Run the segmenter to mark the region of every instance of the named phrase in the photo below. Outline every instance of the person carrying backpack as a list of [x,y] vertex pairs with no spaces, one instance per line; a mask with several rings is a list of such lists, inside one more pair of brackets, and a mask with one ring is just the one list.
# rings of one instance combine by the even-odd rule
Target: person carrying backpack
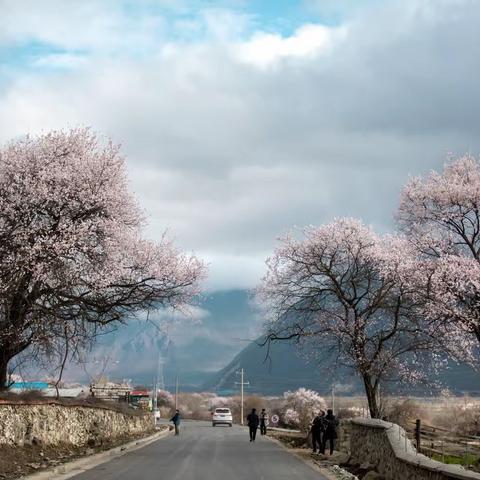
[[173,422],[175,429],[175,435],[179,435],[179,429],[181,418],[179,410],[177,408],[175,415],[169,420],[172,422]]
[[323,447],[323,441],[322,437],[324,432],[324,423],[325,413],[326,412],[322,411],[315,416],[313,420],[311,425],[312,443],[313,453],[316,453],[318,445],[318,449],[319,453],[323,453],[322,449]]
[[334,450],[334,441],[338,438],[337,429],[339,423],[337,418],[333,413],[332,409],[327,410],[327,414],[324,418],[325,430],[323,435],[322,448],[322,453],[324,453],[327,441],[329,441],[330,451],[330,455],[332,455]]

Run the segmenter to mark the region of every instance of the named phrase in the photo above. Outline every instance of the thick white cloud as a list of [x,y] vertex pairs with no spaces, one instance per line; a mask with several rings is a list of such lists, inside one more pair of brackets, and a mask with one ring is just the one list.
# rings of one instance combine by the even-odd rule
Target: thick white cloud
[[[381,7],[360,12],[340,27],[306,24],[289,36],[259,29],[246,37],[249,19],[224,10],[201,11],[194,19],[173,23],[189,40],[177,40],[164,34],[165,18],[115,10],[114,2],[82,2],[82,7],[57,12],[67,24],[59,27],[52,0],[42,10],[32,1],[22,24],[14,21],[21,15],[11,6],[3,17],[0,42],[8,46],[28,38],[49,42],[66,52],[37,55],[27,69],[7,69],[0,96],[1,141],[29,132],[88,124],[123,143],[134,189],[150,217],[149,236],[156,237],[167,227],[181,245],[207,257],[212,267],[211,288],[251,287],[262,273],[262,259],[273,249],[275,238],[296,225],[317,224],[339,215],[357,216],[383,230],[389,229],[399,190],[409,175],[442,166],[448,152],[478,152],[480,147],[478,114],[480,103],[479,34],[480,4],[472,0],[431,1],[413,0],[383,2]],[[91,25],[84,19],[104,5],[110,16],[101,24],[102,12]]]
[[238,58],[242,61],[252,64],[259,67],[267,67],[275,65],[284,58],[295,57],[306,57],[312,59],[323,53],[327,53],[332,47],[336,37],[340,37],[343,32],[342,28],[332,28],[319,25],[308,24],[299,28],[292,36],[284,38],[280,34],[260,32],[256,33],[251,39],[245,42],[239,43],[237,50]]

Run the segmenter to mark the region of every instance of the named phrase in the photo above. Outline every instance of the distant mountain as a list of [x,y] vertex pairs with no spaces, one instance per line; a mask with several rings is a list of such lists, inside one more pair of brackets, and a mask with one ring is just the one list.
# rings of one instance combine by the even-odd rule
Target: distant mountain
[[[159,353],[164,359],[164,376],[167,387],[172,388],[178,373],[181,388],[185,390],[195,390],[209,377],[231,361],[238,352],[260,333],[260,322],[249,301],[248,292],[241,290],[212,293],[202,302],[193,319],[182,320],[173,324],[167,335],[155,326],[157,318],[151,317],[152,323],[145,320],[133,320],[113,332],[100,337],[96,346],[90,356],[90,361],[86,366],[89,376],[96,375],[105,367],[105,375],[112,379],[129,379],[136,384],[151,384],[156,375]],[[66,378],[72,380],[89,381],[84,369],[72,365],[67,373]]]
[[[105,375],[111,379],[130,379],[133,384],[151,384],[156,374],[159,354],[164,357],[164,375],[167,388],[173,389],[175,377],[178,373],[181,390],[212,390],[224,393],[238,392],[236,371],[241,368],[245,369],[246,380],[250,382],[249,392],[276,394],[301,387],[308,387],[325,394],[330,393],[333,382],[338,393],[354,394],[362,391],[362,386],[358,378],[345,369],[335,369],[331,362],[325,362],[321,365],[309,363],[299,356],[295,345],[287,343],[276,343],[271,345],[269,358],[265,359],[267,351],[265,347],[260,347],[254,342],[261,334],[261,321],[250,302],[247,292],[241,290],[214,293],[207,297],[195,313],[195,319],[179,322],[169,329],[168,336],[146,320],[133,321],[100,338],[85,367],[71,366],[65,376],[65,380],[84,381],[104,370]],[[480,376],[464,365],[453,365],[440,376],[444,384],[456,393],[480,394]]]
[[248,391],[252,393],[260,393],[268,395],[280,394],[288,390],[294,390],[301,387],[307,387],[315,390],[323,394],[330,392],[334,381],[338,392],[353,393],[359,390],[360,385],[357,379],[344,369],[340,371],[314,365],[299,356],[296,345],[285,342],[271,343],[267,358],[267,348],[259,346],[261,338],[257,342],[253,342],[242,350],[229,364],[210,378],[202,385],[202,389],[208,391],[216,391],[223,394],[227,394],[237,390],[234,383],[239,380],[236,372],[243,367],[245,374],[245,380],[250,383]]
[[[280,394],[288,390],[294,390],[300,387],[305,387],[313,389],[324,395],[329,394],[334,383],[337,394],[350,395],[363,393],[362,383],[351,371],[344,368],[336,368],[332,361],[326,361],[322,364],[316,365],[308,362],[298,355],[297,346],[291,343],[283,342],[274,343],[270,346],[269,359],[265,359],[267,348],[257,345],[262,342],[258,339],[257,343],[253,342],[242,350],[229,364],[206,381],[200,388],[206,391],[216,391],[222,394],[228,394],[239,390],[234,386],[238,378],[236,372],[243,367],[245,374],[245,380],[250,382],[248,392],[269,395]],[[480,395],[480,373],[465,365],[452,363],[449,368],[442,372],[438,379],[443,388],[447,388],[456,395],[463,394]],[[392,392],[419,395],[428,395],[432,393],[431,388],[416,386],[408,389],[397,384],[391,384],[386,387]]]

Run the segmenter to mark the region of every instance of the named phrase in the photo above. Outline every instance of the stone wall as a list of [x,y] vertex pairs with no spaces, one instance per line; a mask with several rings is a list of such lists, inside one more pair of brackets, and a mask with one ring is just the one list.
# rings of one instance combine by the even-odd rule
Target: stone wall
[[379,420],[369,419],[352,419],[350,423],[350,443],[351,463],[368,463],[375,466],[376,470],[388,480],[448,480],[452,479],[475,480],[480,480],[480,474],[468,471],[459,466],[443,464],[418,453],[406,435],[404,429],[395,424]]
[[154,430],[153,421],[151,415],[132,415],[105,408],[89,406],[65,405],[54,403],[44,403],[31,405],[11,403],[13,404],[0,404],[0,444],[19,445],[35,442],[52,445],[63,444],[68,444],[76,446],[87,445],[93,446],[101,444],[103,439],[113,439],[134,434],[147,433]]

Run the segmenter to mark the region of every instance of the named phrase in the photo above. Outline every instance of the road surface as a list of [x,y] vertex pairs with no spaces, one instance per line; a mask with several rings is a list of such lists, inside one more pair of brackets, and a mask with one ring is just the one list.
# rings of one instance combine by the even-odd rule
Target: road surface
[[93,468],[74,477],[74,480],[244,480],[284,480],[288,479],[317,480],[326,480],[321,475],[293,455],[285,451],[282,447],[258,434],[256,442],[250,444],[247,429],[238,426],[230,427],[218,426],[214,428],[207,422],[186,422],[181,424],[181,434],[177,437],[172,435]]

